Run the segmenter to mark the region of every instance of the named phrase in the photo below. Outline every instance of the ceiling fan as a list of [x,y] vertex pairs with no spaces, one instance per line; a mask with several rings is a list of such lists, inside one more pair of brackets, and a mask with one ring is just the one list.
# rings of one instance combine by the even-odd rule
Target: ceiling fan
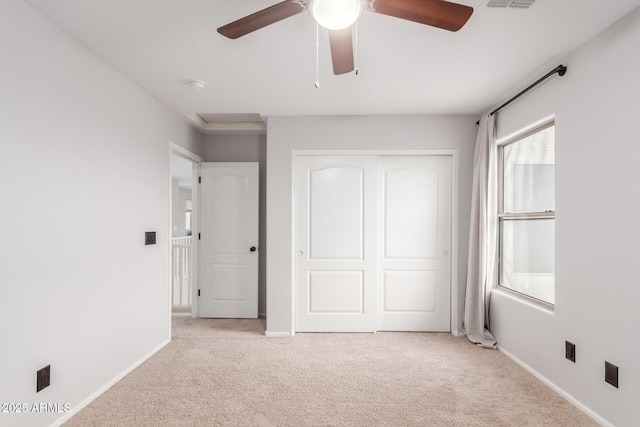
[[451,31],[457,31],[464,26],[473,12],[472,7],[443,0],[286,0],[218,28],[217,31],[228,38],[235,39],[272,24],[300,13],[308,9],[318,24],[328,29],[334,74],[344,74],[354,70],[353,47],[351,26],[364,10],[407,20]]

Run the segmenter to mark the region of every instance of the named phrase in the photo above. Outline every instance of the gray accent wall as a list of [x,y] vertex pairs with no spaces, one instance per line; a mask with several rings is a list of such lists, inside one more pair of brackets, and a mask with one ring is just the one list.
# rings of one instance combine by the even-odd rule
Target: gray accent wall
[[406,116],[276,116],[268,118],[267,135],[267,231],[268,239],[267,274],[267,334],[277,336],[294,333],[293,304],[293,249],[292,245],[293,229],[292,207],[293,201],[293,155],[296,150],[367,150],[378,153],[390,150],[455,150],[454,176],[457,183],[457,197],[453,203],[457,216],[454,220],[453,226],[455,254],[457,260],[452,287],[457,293],[457,299],[453,300],[452,313],[452,331],[460,331],[462,320],[466,272],[472,177],[472,164],[477,128],[475,124],[477,117],[469,116]]

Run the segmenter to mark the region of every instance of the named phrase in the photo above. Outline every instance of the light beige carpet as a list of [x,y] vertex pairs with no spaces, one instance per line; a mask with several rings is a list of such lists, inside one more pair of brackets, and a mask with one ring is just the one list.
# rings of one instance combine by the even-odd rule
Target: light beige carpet
[[172,314],[190,314],[191,312],[191,306],[189,305],[173,305],[172,308]]
[[221,320],[173,318],[173,341],[119,382],[70,420],[65,426],[431,426],[597,426],[594,421],[499,352],[478,348],[465,339],[446,334],[398,333],[357,334],[300,334],[290,338],[265,338],[263,320]]

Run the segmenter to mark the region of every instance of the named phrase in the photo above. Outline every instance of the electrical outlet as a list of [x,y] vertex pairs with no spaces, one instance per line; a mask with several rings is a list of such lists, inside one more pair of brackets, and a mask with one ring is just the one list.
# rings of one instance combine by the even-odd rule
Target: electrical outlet
[[572,343],[568,341],[565,341],[565,357],[572,362],[576,363],[576,351],[575,344]]
[[37,392],[39,392],[50,385],[50,365],[48,365],[41,369],[36,372],[36,386]]
[[611,385],[617,388],[618,388],[618,366],[614,365],[609,362],[605,361],[605,381]]
[[156,243],[156,232],[145,232],[145,245],[155,245]]

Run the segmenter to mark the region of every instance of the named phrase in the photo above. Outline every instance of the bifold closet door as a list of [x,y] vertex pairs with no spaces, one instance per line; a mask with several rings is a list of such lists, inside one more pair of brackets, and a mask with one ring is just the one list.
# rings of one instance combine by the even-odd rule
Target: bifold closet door
[[377,293],[376,246],[376,158],[364,156],[299,156],[296,161],[295,180],[295,234],[296,332],[372,332],[376,330]]
[[379,178],[380,182],[379,239],[378,282],[379,298],[378,331],[450,331],[451,255],[451,241],[452,171],[451,156],[385,156],[380,158]]

